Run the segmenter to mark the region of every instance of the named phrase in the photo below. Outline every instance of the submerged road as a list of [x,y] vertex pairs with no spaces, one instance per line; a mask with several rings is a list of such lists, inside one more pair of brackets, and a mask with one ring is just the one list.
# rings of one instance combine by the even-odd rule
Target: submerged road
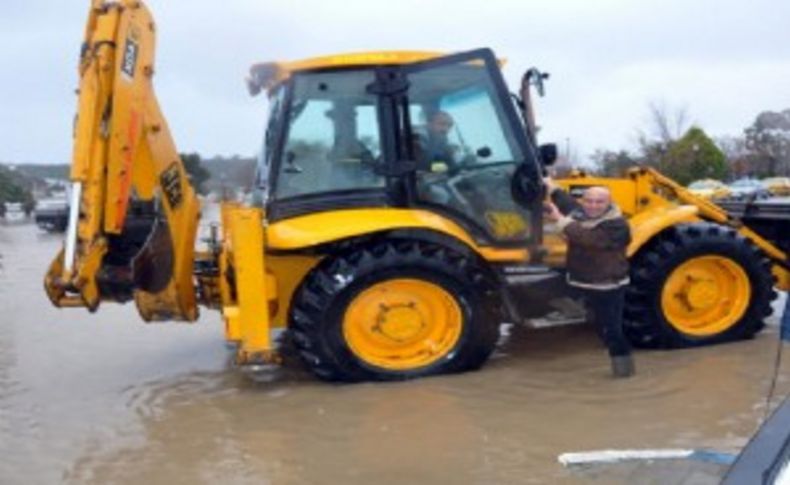
[[[593,332],[582,326],[537,330],[513,327],[492,360],[480,372],[392,384],[332,385],[317,381],[293,363],[254,382],[229,365],[218,314],[207,311],[197,324],[143,324],[132,306],[104,305],[95,315],[79,309],[55,310],[46,300],[40,280],[60,244],[60,236],[42,234],[31,224],[0,227],[0,483],[158,484],[199,483],[381,483],[628,483],[649,479],[659,483],[717,483],[726,465],[690,462],[662,468],[647,465],[565,468],[556,460],[561,453],[608,449],[703,449],[735,454],[762,421],[778,343],[776,322],[754,340],[701,349],[637,353],[638,376],[617,382],[608,377],[608,361]],[[790,350],[780,373],[776,402],[790,390]]]

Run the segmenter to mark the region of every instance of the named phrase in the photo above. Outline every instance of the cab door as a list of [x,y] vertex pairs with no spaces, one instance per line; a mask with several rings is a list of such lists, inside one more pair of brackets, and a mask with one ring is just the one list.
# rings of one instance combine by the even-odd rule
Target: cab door
[[539,177],[538,163],[500,72],[496,59],[489,49],[470,52],[409,65],[403,69],[409,87],[404,106],[404,155],[415,161],[412,193],[414,205],[431,209],[461,222],[481,243],[499,246],[521,246],[538,244],[541,232],[541,201],[537,200],[532,206],[524,207],[515,202],[511,194],[511,182],[515,169],[524,164],[534,168],[535,177]]

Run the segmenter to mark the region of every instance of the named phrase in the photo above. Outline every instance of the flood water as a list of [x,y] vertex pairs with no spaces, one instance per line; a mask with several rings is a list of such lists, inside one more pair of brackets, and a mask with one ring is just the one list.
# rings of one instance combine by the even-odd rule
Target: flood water
[[[639,483],[647,476],[610,469],[565,469],[556,461],[559,453],[606,449],[645,448],[696,448],[737,453],[762,420],[778,344],[776,322],[754,340],[709,348],[667,352],[638,352],[638,376],[619,382],[608,377],[608,361],[594,334],[584,325],[543,330],[515,327],[489,364],[479,372],[392,384],[331,385],[316,380],[293,363],[254,381],[231,366],[218,314],[207,310],[197,324],[143,324],[132,305],[103,305],[95,315],[81,309],[55,310],[42,291],[42,276],[62,237],[43,234],[31,225],[0,225],[0,483],[174,484],[181,483],[454,483]],[[778,398],[790,391],[790,349],[784,358],[777,391]],[[698,483],[716,483],[715,470],[701,471]]]

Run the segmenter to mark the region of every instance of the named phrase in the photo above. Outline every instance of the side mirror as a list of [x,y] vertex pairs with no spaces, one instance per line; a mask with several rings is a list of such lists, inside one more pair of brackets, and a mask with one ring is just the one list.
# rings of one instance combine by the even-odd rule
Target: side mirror
[[558,149],[556,144],[552,143],[540,145],[539,149],[540,155],[541,160],[544,166],[550,166],[554,164],[558,157]]
[[511,194],[514,201],[520,205],[527,208],[531,207],[537,202],[543,199],[543,191],[542,178],[538,170],[538,167],[530,163],[521,163],[514,172],[511,181]]

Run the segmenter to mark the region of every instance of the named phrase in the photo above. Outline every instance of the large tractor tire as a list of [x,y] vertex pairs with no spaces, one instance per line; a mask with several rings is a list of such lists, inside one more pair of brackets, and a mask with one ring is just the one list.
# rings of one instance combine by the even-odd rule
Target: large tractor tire
[[498,340],[500,319],[496,285],[486,269],[471,255],[465,255],[438,244],[419,241],[387,240],[356,247],[343,254],[328,257],[307,275],[294,297],[290,319],[291,339],[303,361],[314,374],[325,380],[352,382],[374,380],[400,380],[430,375],[466,371],[478,368],[487,360]]
[[676,227],[661,234],[640,251],[632,261],[631,282],[626,294],[625,327],[626,334],[635,346],[651,348],[676,348],[696,346],[750,338],[764,327],[764,320],[771,312],[771,302],[776,296],[769,262],[756,246],[731,228],[711,223],[695,223]]

